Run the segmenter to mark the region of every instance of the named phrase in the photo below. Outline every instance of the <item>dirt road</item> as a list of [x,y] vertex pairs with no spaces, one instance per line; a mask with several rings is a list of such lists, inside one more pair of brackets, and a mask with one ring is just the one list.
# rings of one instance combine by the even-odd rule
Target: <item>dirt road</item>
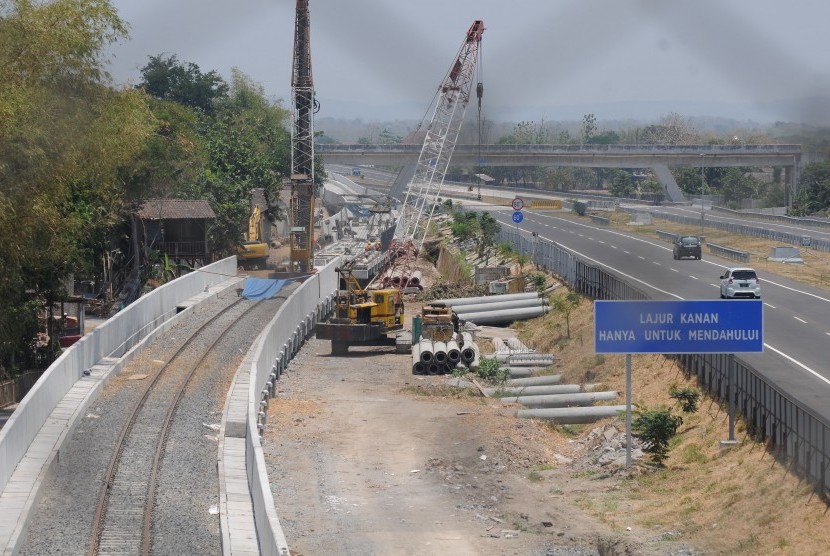
[[506,407],[499,401],[450,390],[451,378],[412,376],[410,355],[394,354],[394,348],[354,348],[348,357],[330,357],[328,342],[311,339],[302,349],[278,384],[280,394],[270,403],[265,449],[278,515],[294,554],[308,555],[482,554],[565,555],[652,553],[629,536],[619,534],[566,502],[565,496],[579,489],[555,464],[565,458],[541,424],[514,418],[515,408]]

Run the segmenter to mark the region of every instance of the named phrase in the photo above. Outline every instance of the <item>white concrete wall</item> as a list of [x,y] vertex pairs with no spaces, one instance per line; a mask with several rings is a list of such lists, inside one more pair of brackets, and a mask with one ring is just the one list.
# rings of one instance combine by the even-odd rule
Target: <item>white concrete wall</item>
[[263,399],[262,392],[272,372],[279,374],[313,330],[317,320],[323,317],[331,308],[338,283],[338,276],[334,270],[341,258],[336,258],[303,283],[286,301],[264,330],[257,340],[251,366],[247,420],[246,449],[247,471],[254,509],[254,515],[261,554],[288,555],[288,546],[277,515],[269,483],[258,427],[259,402]]
[[4,489],[13,471],[52,411],[82,374],[87,369],[104,357],[119,357],[159,325],[176,314],[177,303],[197,295],[208,287],[227,280],[236,275],[236,257],[232,256],[181,277],[141,297],[65,351],[43,374],[22,401],[0,432],[0,492]]

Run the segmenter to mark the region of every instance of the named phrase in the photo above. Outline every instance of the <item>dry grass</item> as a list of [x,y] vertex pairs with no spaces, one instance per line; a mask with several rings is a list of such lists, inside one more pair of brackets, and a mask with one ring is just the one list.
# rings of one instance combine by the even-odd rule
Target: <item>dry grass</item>
[[[727,554],[826,554],[830,545],[828,506],[813,493],[811,486],[789,472],[786,462],[779,462],[760,444],[747,437],[743,421],[738,421],[735,432],[740,445],[723,450],[719,442],[728,438],[728,417],[724,407],[703,395],[697,413],[684,415],[669,394],[671,386],[696,387],[694,379],[687,378],[672,360],[661,355],[636,355],[633,359],[632,395],[635,404],[649,406],[662,405],[672,407],[684,420],[663,469],[624,480],[616,487],[602,486],[576,503],[602,520],[620,528],[633,524],[658,532],[669,532],[671,537],[710,553]],[[559,362],[554,371],[563,373],[563,382],[598,382],[625,395],[625,355],[597,355],[593,353],[593,303],[585,298],[571,315],[571,339],[565,338],[564,318],[556,312],[519,324],[521,338],[527,345],[556,354]],[[578,430],[585,433],[593,427],[585,427]]]

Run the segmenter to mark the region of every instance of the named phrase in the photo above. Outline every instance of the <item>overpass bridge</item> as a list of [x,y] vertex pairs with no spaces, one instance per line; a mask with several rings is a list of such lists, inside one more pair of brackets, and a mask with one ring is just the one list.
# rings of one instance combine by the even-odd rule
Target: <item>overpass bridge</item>
[[[669,171],[668,167],[784,167],[788,202],[796,191],[802,156],[801,145],[582,145],[511,144],[507,145],[456,145],[451,162],[457,166],[556,166],[602,168],[653,168],[671,201],[685,200]],[[355,165],[379,165],[405,168],[416,164],[422,145],[319,144],[314,148],[325,162]]]

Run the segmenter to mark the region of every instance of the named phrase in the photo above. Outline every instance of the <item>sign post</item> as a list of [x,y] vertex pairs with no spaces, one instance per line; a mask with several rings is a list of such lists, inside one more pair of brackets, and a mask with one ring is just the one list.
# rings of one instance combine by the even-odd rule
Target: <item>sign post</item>
[[519,233],[519,225],[523,220],[523,214],[521,211],[524,206],[523,199],[517,196],[511,201],[511,206],[514,210],[512,217],[513,222],[516,224],[517,241],[521,252],[521,237]]
[[[595,301],[595,322],[594,341],[596,353],[626,353],[626,370],[627,438],[631,435],[631,405],[630,358],[633,353],[677,354],[682,353],[730,353],[728,360],[729,442],[734,442],[734,353],[763,353],[763,304],[760,300],[744,301],[710,300],[675,301],[599,301]],[[626,463],[630,464],[631,444],[629,440],[626,451]]]

